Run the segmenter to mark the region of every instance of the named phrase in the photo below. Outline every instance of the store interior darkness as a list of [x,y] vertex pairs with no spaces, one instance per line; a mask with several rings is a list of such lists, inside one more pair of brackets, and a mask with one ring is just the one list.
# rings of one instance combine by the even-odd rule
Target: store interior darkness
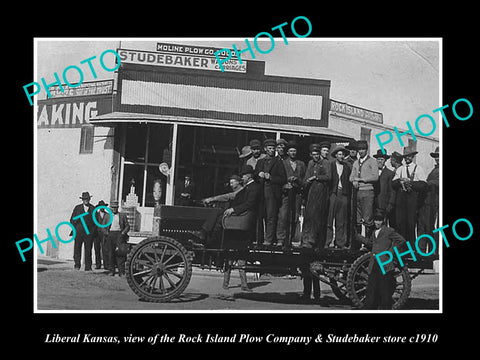
[[[230,175],[239,173],[240,167],[239,155],[243,146],[248,145],[250,140],[255,139],[262,141],[268,138],[276,139],[276,132],[256,131],[211,127],[183,125],[179,125],[176,155],[175,182],[182,181],[187,173],[191,176],[196,188],[194,200],[200,200],[207,197],[231,191],[228,186]],[[162,179],[162,196],[160,203],[165,203],[166,187],[166,176],[160,172],[159,165],[164,161],[171,167],[173,124],[130,124],[125,127],[126,135],[122,189],[122,202],[129,192],[133,181],[140,206],[154,207],[153,184],[156,179]],[[309,135],[304,136],[289,134],[279,134],[287,141],[294,141],[299,145],[298,158],[307,164],[309,159],[308,147],[311,143],[332,140],[323,136]]]

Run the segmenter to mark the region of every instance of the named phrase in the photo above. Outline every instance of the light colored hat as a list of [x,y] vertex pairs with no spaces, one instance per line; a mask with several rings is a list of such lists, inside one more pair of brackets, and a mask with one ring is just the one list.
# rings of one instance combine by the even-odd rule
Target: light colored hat
[[241,153],[239,156],[239,158],[244,158],[250,155],[251,153],[252,155],[251,147],[248,145],[247,145],[242,148]]

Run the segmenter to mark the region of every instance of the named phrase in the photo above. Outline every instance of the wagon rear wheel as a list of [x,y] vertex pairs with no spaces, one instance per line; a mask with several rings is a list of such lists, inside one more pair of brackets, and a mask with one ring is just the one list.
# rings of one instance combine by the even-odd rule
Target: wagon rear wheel
[[173,239],[160,236],[144,240],[134,247],[128,256],[126,266],[127,269],[126,274],[127,281],[130,287],[141,299],[152,302],[166,302],[180,295],[188,285],[192,274],[192,270],[191,259],[183,245]]
[[[365,306],[366,292],[368,277],[368,268],[371,261],[375,261],[371,253],[366,253],[355,260],[348,271],[347,278],[347,286],[348,296],[352,302],[353,306],[361,309]],[[411,287],[411,279],[407,267],[400,268],[397,266],[394,271],[394,275],[396,282],[395,290],[392,298],[393,302],[392,309],[400,309],[405,303],[410,295]]]

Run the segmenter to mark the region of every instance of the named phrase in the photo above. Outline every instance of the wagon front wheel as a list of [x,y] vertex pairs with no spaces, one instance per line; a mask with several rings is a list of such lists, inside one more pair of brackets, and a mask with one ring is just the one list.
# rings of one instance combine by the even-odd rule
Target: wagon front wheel
[[126,266],[127,269],[126,274],[127,281],[130,287],[141,299],[152,302],[166,302],[177,297],[185,290],[189,283],[192,273],[191,259],[183,245],[176,240],[166,237],[159,236],[144,240],[134,247],[128,256]]
[[[347,286],[348,296],[356,308],[363,308],[365,305],[368,276],[368,269],[370,262],[375,260],[371,253],[369,252],[356,259],[349,269],[347,276]],[[396,266],[394,271],[395,287],[394,293],[392,297],[393,303],[392,308],[393,310],[400,309],[406,302],[410,294],[411,288],[411,279],[407,266],[400,268]]]

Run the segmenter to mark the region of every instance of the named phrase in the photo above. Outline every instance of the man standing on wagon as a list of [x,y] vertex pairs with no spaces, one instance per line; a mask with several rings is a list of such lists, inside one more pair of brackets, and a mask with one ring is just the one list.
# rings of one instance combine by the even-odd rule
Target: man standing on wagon
[[276,145],[276,141],[272,139],[265,139],[264,144],[266,155],[263,159],[258,160],[255,170],[255,174],[262,185],[265,205],[265,215],[266,219],[265,224],[265,232],[264,245],[267,247],[275,243],[276,237],[276,232],[278,217],[278,213],[281,205],[282,197],[282,191],[283,185],[287,183],[287,178],[285,168],[281,159],[275,156]]
[[[331,166],[327,158],[330,147],[330,143],[324,142],[322,144],[310,144],[310,154],[312,158],[307,165],[304,181],[304,189],[307,193],[307,200],[305,209],[304,220],[301,239],[301,248],[316,251],[321,251],[325,247],[327,232],[329,189],[329,184],[331,180]],[[311,274],[308,263],[301,267],[303,281],[303,294],[300,299],[304,302],[309,302],[313,287],[313,294],[316,301],[320,301],[320,289],[319,280]]]
[[365,227],[365,236],[369,237],[374,227],[372,216],[373,216],[374,198],[374,185],[378,180],[379,177],[377,161],[369,156],[368,151],[368,143],[364,140],[359,140],[357,143],[357,147],[359,158],[354,162],[350,176],[350,180],[357,191],[356,210],[357,232],[361,234],[361,229],[362,223]]

